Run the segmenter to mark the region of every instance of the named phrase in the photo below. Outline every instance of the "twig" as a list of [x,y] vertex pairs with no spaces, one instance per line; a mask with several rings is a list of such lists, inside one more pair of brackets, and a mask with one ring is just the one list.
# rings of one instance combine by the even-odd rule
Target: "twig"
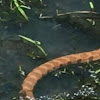
[[[91,16],[91,18],[95,18],[99,19],[100,18],[100,14],[96,12],[90,11],[73,11],[75,12],[70,12],[58,14],[54,16],[42,16],[41,14],[39,18],[42,19],[50,19],[59,17],[64,16],[70,15],[73,14],[91,14],[99,16],[97,17]],[[90,16],[85,17],[88,18],[89,17],[90,19]],[[76,17],[77,17],[77,16],[76,15]]]

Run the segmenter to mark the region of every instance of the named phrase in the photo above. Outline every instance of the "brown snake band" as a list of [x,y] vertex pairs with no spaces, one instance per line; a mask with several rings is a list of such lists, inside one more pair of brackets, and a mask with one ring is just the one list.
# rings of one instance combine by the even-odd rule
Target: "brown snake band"
[[68,65],[69,64],[74,64],[87,62],[99,60],[100,58],[100,49],[92,51],[89,52],[86,52],[74,54],[64,56],[54,59],[43,64],[32,70],[32,72],[30,72],[23,82],[21,92],[20,90],[20,95],[19,100],[36,100],[33,93],[34,92],[34,88],[38,80],[39,80],[45,75],[49,72],[53,71],[54,69],[58,69],[59,67]]

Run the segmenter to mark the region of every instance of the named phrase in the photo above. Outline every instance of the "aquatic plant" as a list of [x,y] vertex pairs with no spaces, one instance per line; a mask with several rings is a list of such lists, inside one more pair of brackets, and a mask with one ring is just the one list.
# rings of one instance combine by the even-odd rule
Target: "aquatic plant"
[[90,1],[89,4],[92,11],[94,11],[94,6],[93,2]]
[[22,76],[25,76],[25,72],[22,70],[22,66],[20,64],[19,66],[19,71]]
[[44,55],[45,56],[47,56],[47,54],[41,46],[41,42],[33,40],[27,37],[21,35],[17,35],[24,40],[25,40],[30,43],[34,44]]
[[[31,9],[30,7],[26,6],[25,7],[25,2],[21,0],[17,1],[19,0],[11,0],[10,3],[10,8],[11,10],[15,10],[15,8],[19,9],[18,10],[27,21],[28,19],[28,17],[25,12],[22,8]],[[14,5],[15,7],[13,7],[13,3]]]

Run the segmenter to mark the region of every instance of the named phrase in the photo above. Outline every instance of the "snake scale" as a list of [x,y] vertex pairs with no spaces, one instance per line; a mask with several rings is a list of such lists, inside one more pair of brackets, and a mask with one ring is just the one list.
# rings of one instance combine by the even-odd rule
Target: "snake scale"
[[74,64],[87,62],[99,60],[100,58],[100,49],[97,49],[97,50],[86,52],[74,54],[64,56],[54,59],[43,64],[32,70],[33,71],[29,73],[23,82],[21,92],[20,90],[20,95],[19,100],[36,100],[34,94],[33,95],[35,84],[36,86],[37,81],[41,79],[43,76],[52,71],[55,69],[59,68],[60,67],[65,66],[69,64]]

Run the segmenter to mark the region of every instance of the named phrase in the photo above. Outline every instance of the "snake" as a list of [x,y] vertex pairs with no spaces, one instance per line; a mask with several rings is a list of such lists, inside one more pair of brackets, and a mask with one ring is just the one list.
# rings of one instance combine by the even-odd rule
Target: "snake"
[[22,84],[21,89],[19,93],[19,100],[36,100],[35,95],[34,97],[34,92],[35,86],[37,83],[41,78],[54,70],[55,70],[61,67],[66,66],[69,64],[75,64],[88,62],[93,61],[99,60],[100,58],[100,48],[97,49],[92,51],[88,51],[80,53],[78,53],[67,55],[60,57],[56,58],[45,63],[40,65],[41,66],[39,66],[35,68],[27,75]]

